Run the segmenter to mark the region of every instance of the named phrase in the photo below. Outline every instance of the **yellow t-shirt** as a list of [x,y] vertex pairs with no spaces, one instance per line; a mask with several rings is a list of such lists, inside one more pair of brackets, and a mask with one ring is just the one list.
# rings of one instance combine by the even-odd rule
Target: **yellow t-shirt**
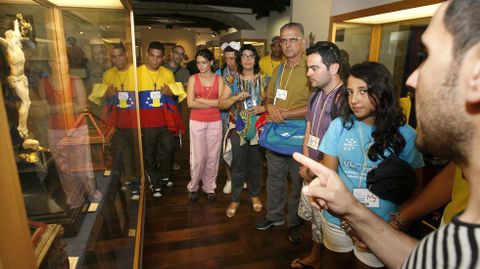
[[103,84],[105,84],[109,86],[112,85],[117,88],[117,91],[134,91],[134,72],[133,65],[130,65],[127,70],[123,71],[119,71],[117,68],[113,67],[106,70],[103,76]]
[[145,65],[141,65],[137,70],[138,74],[138,85],[139,91],[152,90],[158,90],[166,84],[175,82],[174,76],[172,71],[164,66],[160,66],[157,71],[149,71]]
[[272,75],[273,70],[283,62],[285,61],[285,57],[284,59],[283,55],[280,61],[274,61],[271,57],[271,55],[267,55],[267,56],[262,57],[259,62],[259,65],[262,72],[264,74],[268,77],[271,77]]
[[400,105],[404,114],[406,118],[406,122],[408,123],[409,121],[412,104],[411,98],[408,96],[406,97],[404,97],[400,98]]
[[166,84],[175,82],[173,72],[167,68],[162,66],[161,65],[157,71],[149,71],[146,66],[143,65],[137,68],[138,80],[140,116],[141,128],[153,128],[165,126],[167,125],[166,119],[164,113],[160,89]]
[[[274,69],[272,76],[268,83],[267,98],[269,99],[276,100],[275,105],[281,108],[292,109],[307,106],[308,104],[308,99],[310,92],[309,82],[306,76],[307,69],[305,56],[304,56],[294,68],[287,67],[286,62]],[[285,100],[280,99],[275,97],[277,93],[277,87],[288,92]],[[279,77],[279,70],[282,66],[282,70]]]
[[442,221],[442,225],[443,224],[449,223],[453,217],[462,211],[466,208],[469,196],[470,190],[468,183],[462,176],[461,168],[456,167],[455,177],[451,196],[451,200],[444,210]]

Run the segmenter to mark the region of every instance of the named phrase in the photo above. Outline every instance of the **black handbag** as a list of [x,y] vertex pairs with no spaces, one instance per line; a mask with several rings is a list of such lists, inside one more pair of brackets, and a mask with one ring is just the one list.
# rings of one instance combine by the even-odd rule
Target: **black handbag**
[[393,155],[383,160],[375,169],[368,172],[366,181],[368,190],[382,199],[393,202],[399,205],[409,198],[413,194],[415,187],[415,172],[409,163]]

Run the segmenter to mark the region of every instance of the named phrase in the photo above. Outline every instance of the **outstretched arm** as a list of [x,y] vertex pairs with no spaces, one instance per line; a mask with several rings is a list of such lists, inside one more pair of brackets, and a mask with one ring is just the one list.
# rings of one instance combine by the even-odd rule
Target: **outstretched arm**
[[366,207],[357,200],[346,187],[343,182],[334,171],[311,159],[296,152],[293,156],[295,160],[309,168],[317,177],[308,187],[304,188],[304,193],[313,198],[315,202],[313,206],[328,210],[346,221],[352,228],[359,239],[366,244],[371,251],[389,268],[399,268],[418,243],[417,240],[395,229]]
[[19,23],[18,19],[15,19],[14,24],[14,31],[18,34],[20,35],[21,34],[20,30]]
[[451,200],[451,195],[455,174],[456,167],[454,163],[450,163],[438,174],[435,176],[422,192],[406,203],[400,210],[400,219],[402,223],[408,223],[426,215],[446,204]]

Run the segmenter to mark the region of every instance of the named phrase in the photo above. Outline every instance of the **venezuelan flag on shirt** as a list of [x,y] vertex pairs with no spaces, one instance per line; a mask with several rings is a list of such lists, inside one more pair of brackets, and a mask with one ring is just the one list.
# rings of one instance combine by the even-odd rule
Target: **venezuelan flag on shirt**
[[139,100],[141,128],[148,128],[161,127],[166,125],[165,117],[163,108],[164,98],[160,92],[160,89],[166,84],[175,82],[172,71],[162,66],[156,71],[149,71],[146,66],[143,65],[137,68],[138,78]]
[[106,71],[105,72],[103,78],[103,84],[110,86],[111,85],[117,88],[118,95],[106,99],[107,107],[108,122],[115,126],[117,128],[137,128],[136,120],[135,101],[134,72],[133,65],[130,65],[128,69],[124,71],[119,71],[114,66]]

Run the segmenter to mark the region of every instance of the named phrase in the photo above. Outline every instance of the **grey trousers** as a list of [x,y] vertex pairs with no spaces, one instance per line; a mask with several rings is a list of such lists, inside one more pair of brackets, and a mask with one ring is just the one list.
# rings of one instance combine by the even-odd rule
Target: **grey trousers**
[[251,197],[257,197],[260,189],[260,182],[262,174],[262,154],[259,145],[250,145],[248,142],[241,146],[240,143],[240,138],[235,130],[233,131],[230,137],[231,141],[233,158],[232,161],[232,202],[239,202],[241,194],[243,190],[243,184],[245,180],[248,185],[248,190]]
[[290,195],[288,201],[288,220],[289,226],[295,226],[301,223],[298,214],[298,209],[302,185],[302,182],[299,178],[298,170],[301,165],[290,156],[278,154],[267,149],[266,155],[268,168],[267,183],[267,219],[271,221],[281,221],[284,217],[284,208],[288,192],[288,181],[287,177],[289,173],[292,184]]

